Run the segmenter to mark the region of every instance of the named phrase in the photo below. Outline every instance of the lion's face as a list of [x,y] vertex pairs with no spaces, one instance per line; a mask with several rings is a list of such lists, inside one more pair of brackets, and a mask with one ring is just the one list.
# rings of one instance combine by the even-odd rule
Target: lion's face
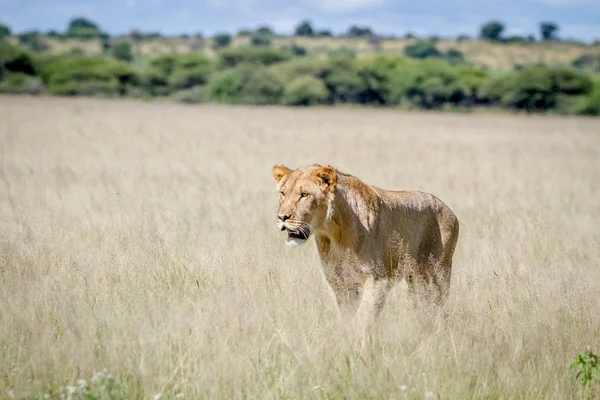
[[281,165],[277,165],[273,167],[272,173],[278,185],[280,205],[277,215],[277,227],[282,231],[287,231],[287,244],[293,246],[305,243],[313,231],[320,229],[326,220],[331,200],[332,200],[337,176],[335,170],[329,167],[313,166],[301,168],[293,171]]

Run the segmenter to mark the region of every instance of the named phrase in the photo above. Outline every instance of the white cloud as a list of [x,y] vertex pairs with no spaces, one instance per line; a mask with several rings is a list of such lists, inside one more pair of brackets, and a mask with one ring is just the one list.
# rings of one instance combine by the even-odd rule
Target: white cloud
[[314,0],[313,5],[317,8],[323,11],[330,12],[346,12],[375,8],[384,5],[386,2],[386,0]]

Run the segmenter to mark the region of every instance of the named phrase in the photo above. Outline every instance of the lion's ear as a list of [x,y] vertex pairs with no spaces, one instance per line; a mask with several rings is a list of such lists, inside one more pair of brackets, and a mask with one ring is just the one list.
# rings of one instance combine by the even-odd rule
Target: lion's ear
[[335,169],[326,165],[325,167],[321,167],[314,173],[317,183],[325,191],[332,192],[337,182],[337,173]]
[[279,183],[283,177],[287,176],[287,175],[293,171],[290,169],[280,164],[273,166],[272,170],[272,174],[276,182]]

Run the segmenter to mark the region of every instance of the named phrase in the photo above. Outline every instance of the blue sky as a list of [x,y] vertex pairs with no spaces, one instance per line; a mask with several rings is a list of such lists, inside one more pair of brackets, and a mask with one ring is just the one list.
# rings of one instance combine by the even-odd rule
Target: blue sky
[[408,31],[420,35],[434,35],[446,36],[464,33],[474,36],[483,22],[492,19],[499,19],[506,22],[508,34],[538,33],[538,23],[543,20],[556,21],[561,27],[560,36],[590,41],[596,38],[600,40],[600,0],[301,0],[297,1],[273,0],[208,0],[204,1],[182,0],[0,0],[0,22],[7,24],[16,32],[33,29],[44,30],[54,29],[63,30],[72,16],[85,16],[97,22],[102,29],[114,34],[127,32],[134,28],[144,31],[159,31],[166,34],[192,33],[201,32],[206,35],[221,31],[236,32],[242,27],[253,28],[265,22],[280,33],[291,33],[298,22],[306,18],[310,19],[316,28],[328,28],[337,33],[343,32],[352,24],[368,25],[379,33],[404,35]]

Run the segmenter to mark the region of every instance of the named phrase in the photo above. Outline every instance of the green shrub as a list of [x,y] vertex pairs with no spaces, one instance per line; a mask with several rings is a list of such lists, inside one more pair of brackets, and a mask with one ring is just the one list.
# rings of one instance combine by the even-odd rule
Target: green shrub
[[173,99],[177,102],[191,104],[203,103],[205,100],[205,88],[203,87],[197,86],[192,88],[179,91],[173,94]]
[[327,89],[323,81],[311,76],[302,76],[293,80],[286,85],[283,98],[283,103],[287,105],[302,106],[306,106],[325,103],[327,101],[328,95]]
[[294,43],[293,43],[288,47],[284,47],[283,50],[288,51],[295,57],[303,57],[307,55],[308,53],[307,49]]
[[320,61],[302,58],[296,58],[273,65],[269,68],[278,75],[283,82],[288,82],[299,76],[307,75],[311,76],[318,77],[324,72],[324,63]]
[[261,47],[266,47],[270,46],[272,41],[271,39],[271,35],[263,33],[258,32],[254,32],[251,37],[250,44],[253,46]]
[[92,39],[101,37],[106,35],[100,30],[97,24],[85,18],[81,17],[78,17],[71,20],[68,27],[66,32],[66,36],[71,37],[82,39]]
[[584,98],[578,106],[575,111],[578,114],[585,115],[589,115],[600,116],[600,78],[595,83],[594,87],[590,94]]
[[48,51],[49,47],[47,43],[39,32],[35,31],[26,32],[18,35],[20,45],[25,47],[32,51],[37,52],[43,52]]
[[[590,78],[575,71],[559,67],[531,66],[499,76],[492,80],[482,89],[485,96],[507,108],[529,111],[545,111],[556,107],[560,96],[580,96],[589,93],[592,88],[592,82]],[[562,99],[563,105],[567,99]]]
[[143,72],[141,79],[142,85],[142,89],[151,96],[164,96],[170,93],[169,81],[168,77],[158,68],[151,68]]
[[407,57],[420,59],[432,57],[441,57],[441,52],[437,48],[433,42],[424,40],[420,40],[408,46],[404,49],[404,53]]
[[34,75],[37,73],[33,57],[27,52],[4,41],[0,41],[0,80],[3,79],[4,74],[15,72],[16,73],[22,73],[30,75]]
[[112,48],[112,53],[113,57],[121,61],[129,63],[129,62],[133,61],[133,57],[134,58],[130,43],[123,41],[115,44]]
[[59,59],[45,65],[44,74],[48,82],[48,88],[51,93],[58,95],[71,96],[76,95],[99,96],[113,96],[126,94],[130,86],[135,86],[139,84],[139,78],[137,72],[129,67],[116,61],[99,57],[76,57]]
[[552,79],[554,88],[558,93],[570,95],[580,95],[589,93],[593,87],[593,83],[590,77],[577,71],[563,67],[556,67],[548,69]]
[[161,55],[151,59],[149,62],[149,68],[154,70],[162,74],[167,77],[171,75],[175,67],[175,55]]
[[457,84],[461,89],[464,94],[463,104],[468,105],[485,104],[490,102],[490,99],[483,95],[483,88],[491,79],[488,73],[480,68],[463,66],[456,69],[458,76]]
[[142,85],[145,91],[152,96],[162,96],[173,92],[206,84],[213,70],[213,65],[211,61],[200,53],[186,53],[188,54],[168,55],[161,55],[150,60],[148,68],[143,72],[142,79]]
[[600,54],[583,54],[572,61],[572,65],[576,68],[585,69],[592,71],[600,71]]
[[12,33],[11,29],[6,25],[0,23],[0,40],[5,39],[3,38],[9,37]]
[[275,73],[266,68],[249,65],[242,65],[237,68],[223,71],[212,76],[208,86],[208,91],[210,99],[216,102],[238,104],[252,104],[256,105],[277,104],[280,102],[283,91],[283,83]]
[[222,68],[230,68],[235,67],[241,64],[246,64],[269,65],[289,60],[292,56],[288,53],[283,51],[265,47],[238,47],[225,49],[219,52],[219,66]]
[[41,78],[21,73],[10,73],[0,83],[0,93],[23,94],[31,94],[31,95],[43,93],[45,89]]
[[212,64],[209,59],[200,54],[189,53],[191,54],[186,54],[178,55],[174,60],[172,72],[169,78],[169,82],[170,86],[173,90],[188,89],[199,85],[203,85],[207,82],[212,71]]
[[272,72],[265,68],[243,68],[242,71],[243,80],[242,95],[241,99],[242,103],[259,105],[276,104],[280,103],[284,88],[283,82]]
[[465,95],[459,83],[459,75],[456,68],[441,60],[428,59],[430,60],[413,61],[402,63],[396,66],[390,79],[390,90],[389,103],[394,104],[406,104],[427,109],[439,108],[447,104],[458,104],[464,100]]
[[483,39],[493,41],[499,41],[505,28],[504,23],[500,21],[489,21],[482,26],[480,32],[480,38]]
[[465,64],[465,60],[464,56],[462,52],[456,49],[450,49],[446,52],[445,52],[443,56],[445,60],[449,63],[453,65],[456,65]]
[[212,44],[213,49],[219,49],[224,48],[230,46],[232,39],[230,35],[226,33],[218,33],[220,34],[216,34],[213,38],[213,46]]
[[234,104],[238,102],[242,88],[242,77],[237,69],[230,69],[214,74],[210,79],[208,85],[208,91],[210,99],[219,103]]
[[364,88],[363,82],[359,76],[352,58],[344,56],[333,56],[328,59],[325,70],[321,76],[329,92],[330,102],[335,103],[349,103],[358,101],[358,96]]
[[377,55],[358,59],[355,63],[356,71],[357,75],[360,80],[360,87],[357,96],[357,102],[364,104],[388,104],[390,93],[390,87],[389,83],[391,74],[399,64],[409,61],[402,57],[383,55]]

